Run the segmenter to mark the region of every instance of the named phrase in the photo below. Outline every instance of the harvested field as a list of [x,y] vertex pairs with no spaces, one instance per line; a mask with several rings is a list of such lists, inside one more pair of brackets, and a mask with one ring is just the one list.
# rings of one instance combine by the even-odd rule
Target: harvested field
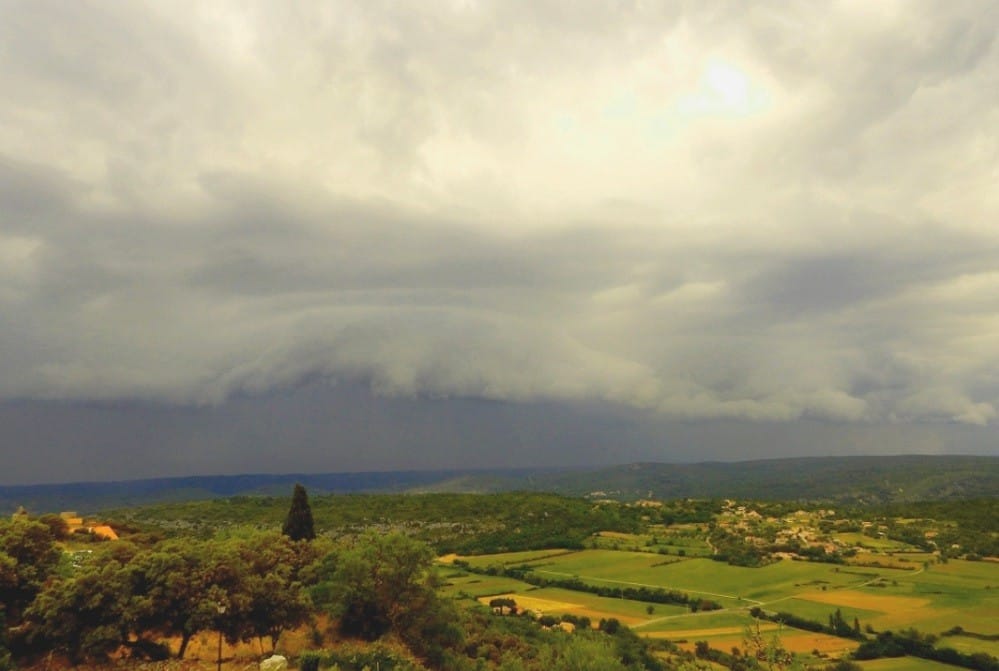
[[926,607],[930,604],[930,599],[873,594],[850,590],[839,590],[837,591],[817,591],[800,594],[798,598],[822,603],[885,613],[889,613],[911,611]]
[[781,642],[789,651],[797,653],[807,653],[817,650],[825,654],[838,655],[854,650],[859,646],[858,642],[825,634],[803,632],[781,636]]
[[854,609],[862,609],[879,613],[874,617],[861,619],[881,629],[894,629],[907,626],[917,626],[934,631],[954,625],[948,624],[956,617],[960,620],[960,611],[953,608],[942,607],[929,598],[875,594],[849,590],[842,591],[812,592],[800,595],[801,599]]
[[[781,645],[791,652],[802,654],[808,654],[816,650],[824,654],[837,657],[853,650],[859,645],[857,642],[828,635],[808,632],[786,634],[780,637]],[[699,635],[695,637],[684,637],[685,643],[678,644],[682,649],[693,651],[697,640],[706,640],[712,648],[728,652],[734,647],[745,650],[745,641],[743,636],[717,636]]]
[[[558,601],[528,596],[522,594],[512,593],[497,596],[500,598],[513,598],[517,604],[518,609],[536,611],[546,614],[557,612],[563,612],[574,611],[580,608],[579,604]],[[496,597],[482,597],[478,600],[486,606],[491,599]]]
[[[684,639],[702,639],[719,636],[727,636],[737,634],[742,635],[746,627],[738,626],[729,626],[727,627],[678,630],[657,632],[653,632],[647,635],[653,638]],[[778,625],[774,623],[764,623],[760,625],[760,632],[766,632],[778,630]]]
[[[580,594],[582,603],[577,601],[560,600],[556,598],[547,598],[514,593],[499,596],[514,599],[519,609],[533,611],[546,615],[555,615],[567,613],[572,615],[589,617],[595,625],[602,618],[614,618],[627,625],[632,626],[645,621],[649,618],[627,613],[623,613],[617,609],[595,607],[603,598]],[[486,606],[493,597],[483,597],[478,600]],[[634,603],[618,600],[611,600],[626,605]],[[570,593],[569,597],[575,596]]]

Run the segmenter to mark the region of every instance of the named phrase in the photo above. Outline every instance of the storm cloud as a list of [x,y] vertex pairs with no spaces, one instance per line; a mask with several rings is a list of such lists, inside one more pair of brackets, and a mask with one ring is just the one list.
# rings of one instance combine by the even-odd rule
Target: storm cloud
[[0,397],[6,403],[138,403],[197,409],[314,384],[360,384],[381,398],[607,405],[636,412],[648,421],[828,422],[844,426],[994,424],[999,396],[999,7],[978,2],[675,3],[665,10],[640,3],[378,2],[302,3],[69,3],[10,0],[0,6]]

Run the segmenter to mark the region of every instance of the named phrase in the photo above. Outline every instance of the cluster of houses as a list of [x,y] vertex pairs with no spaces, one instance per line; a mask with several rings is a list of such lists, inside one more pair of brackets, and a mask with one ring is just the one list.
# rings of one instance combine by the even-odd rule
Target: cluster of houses
[[[781,518],[762,515],[757,511],[732,501],[726,501],[724,508],[725,512],[718,524],[724,528],[741,531],[744,535],[744,541],[756,545],[767,545],[771,543],[779,545],[797,545],[803,547],[820,547],[830,554],[843,549],[842,544],[818,532],[811,523],[814,517],[835,517],[835,510],[821,510],[811,513],[800,510]],[[760,535],[764,527],[769,527],[773,536],[770,538]],[[795,553],[786,553],[778,552],[776,556],[792,557]]]

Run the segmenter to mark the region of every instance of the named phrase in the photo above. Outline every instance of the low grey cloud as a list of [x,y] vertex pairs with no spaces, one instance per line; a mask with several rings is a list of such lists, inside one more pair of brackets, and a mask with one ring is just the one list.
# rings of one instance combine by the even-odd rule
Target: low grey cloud
[[697,3],[664,12],[629,5],[537,3],[187,3],[75,4],[9,1],[0,33],[0,398],[13,401],[140,402],[199,407],[315,382],[361,382],[384,398],[469,399],[524,403],[605,403],[660,421],[830,422],[872,426],[912,423],[990,425],[999,406],[999,143],[999,10],[979,3],[758,3]]

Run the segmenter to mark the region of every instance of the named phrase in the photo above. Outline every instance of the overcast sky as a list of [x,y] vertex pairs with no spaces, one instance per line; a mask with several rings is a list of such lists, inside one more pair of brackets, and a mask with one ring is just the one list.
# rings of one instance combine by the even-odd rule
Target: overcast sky
[[999,370],[999,3],[974,1],[720,2],[138,2],[0,0],[0,445],[6,482],[217,472],[424,468],[748,457],[819,453],[996,452]]

